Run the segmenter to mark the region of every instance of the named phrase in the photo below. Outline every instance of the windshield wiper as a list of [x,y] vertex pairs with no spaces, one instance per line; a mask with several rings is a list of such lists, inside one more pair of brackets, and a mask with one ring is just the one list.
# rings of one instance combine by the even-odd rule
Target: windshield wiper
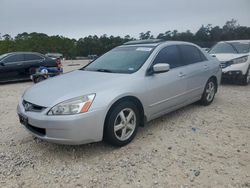
[[108,69],[90,69],[86,68],[88,69],[84,68],[79,69],[85,71],[92,71],[103,72],[110,73],[114,73],[114,72]]
[[97,69],[94,71],[103,72],[112,73],[112,71],[108,69]]

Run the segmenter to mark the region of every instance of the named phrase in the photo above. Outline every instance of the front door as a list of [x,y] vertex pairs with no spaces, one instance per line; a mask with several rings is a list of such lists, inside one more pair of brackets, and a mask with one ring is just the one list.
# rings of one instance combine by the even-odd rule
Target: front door
[[0,81],[7,80],[11,80],[18,79],[20,76],[20,74],[23,70],[22,71],[23,67],[24,58],[23,54],[13,54],[15,55],[11,55],[2,60],[0,70]]
[[167,63],[170,65],[170,69],[168,72],[155,74],[146,77],[146,82],[145,80],[146,88],[146,98],[149,116],[151,117],[150,120],[165,113],[175,107],[184,103],[186,99],[185,92],[187,87],[185,65],[181,62],[180,55],[179,51],[176,45],[171,45],[173,46],[168,46],[164,48],[159,52],[154,61],[152,65],[159,63]]

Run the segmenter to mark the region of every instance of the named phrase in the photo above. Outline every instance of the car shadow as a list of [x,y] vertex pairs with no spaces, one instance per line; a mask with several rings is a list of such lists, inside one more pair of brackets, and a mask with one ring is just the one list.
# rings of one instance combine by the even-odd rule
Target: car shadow
[[0,86],[3,85],[15,84],[19,83],[32,82],[32,80],[28,78],[27,79],[15,80],[0,81]]
[[226,86],[229,85],[237,86],[241,86],[243,85],[239,82],[241,81],[233,80],[223,80],[222,79],[221,84]]
[[[109,153],[121,150],[126,150],[131,148],[136,147],[135,143],[144,138],[151,133],[152,133],[161,127],[160,122],[173,122],[176,118],[180,117],[185,114],[189,111],[193,111],[195,109],[199,110],[202,106],[195,103],[169,113],[163,116],[153,120],[147,123],[144,127],[140,127],[136,136],[133,142],[123,147],[118,147],[112,146],[102,141],[102,142],[93,143],[80,145],[63,145],[52,143],[33,137],[36,143],[30,147],[37,147],[33,150],[42,150],[51,157],[52,152],[54,157],[58,157],[66,159],[69,156],[76,158],[80,158],[84,157],[84,156],[88,158],[95,157],[99,155],[108,155]],[[172,133],[176,129],[175,125],[169,123],[164,124],[164,128]]]
[[163,126],[164,126],[164,129],[168,130],[171,132],[173,132],[176,128],[177,127],[173,124],[167,122],[170,122],[174,122],[177,118],[184,117],[185,117],[187,113],[195,110],[199,110],[199,109],[204,107],[199,102],[195,102],[195,103],[189,105],[176,110],[164,115],[160,117],[150,121],[139,131],[141,134],[145,134],[146,132],[146,136],[149,131],[153,133],[155,129],[158,129],[161,125],[162,127],[161,122],[166,122]]

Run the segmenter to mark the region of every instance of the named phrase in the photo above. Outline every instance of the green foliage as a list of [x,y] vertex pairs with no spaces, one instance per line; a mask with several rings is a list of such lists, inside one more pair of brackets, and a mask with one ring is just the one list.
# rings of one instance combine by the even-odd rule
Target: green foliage
[[[44,54],[50,52],[62,53],[66,58],[74,58],[77,56],[87,56],[93,54],[100,55],[119,45],[131,40],[136,40],[128,35],[124,37],[116,36],[111,36],[103,35],[99,37],[95,35],[82,38],[78,39],[80,40],[70,39],[59,35],[53,36],[49,36],[45,34],[33,32],[34,33],[27,33],[26,32],[19,34],[13,38],[7,34],[0,36],[0,54],[16,51],[34,51],[39,52]],[[161,33],[155,38],[167,40],[172,40],[187,41],[195,43],[203,47],[211,47],[214,43],[223,40],[250,39],[250,27],[240,26],[235,19],[226,22],[222,28],[218,26],[213,27],[211,24],[205,25],[207,26],[202,25],[199,30],[195,33],[193,33],[188,30],[185,32],[179,32],[176,30],[172,31],[168,30],[164,33]],[[139,33],[139,39],[150,39],[154,38],[150,31],[144,32]]]
[[100,55],[119,45],[120,45],[130,40],[133,40],[129,35],[125,36],[125,38],[110,36],[111,37],[107,37],[107,35],[103,35],[99,37],[95,35],[94,36],[90,36],[82,38],[79,39],[76,43],[76,54],[79,56],[86,56],[92,54]]
[[152,34],[151,36],[151,31],[147,31],[146,33],[141,32],[139,35],[139,39],[141,40],[152,39],[154,38]]

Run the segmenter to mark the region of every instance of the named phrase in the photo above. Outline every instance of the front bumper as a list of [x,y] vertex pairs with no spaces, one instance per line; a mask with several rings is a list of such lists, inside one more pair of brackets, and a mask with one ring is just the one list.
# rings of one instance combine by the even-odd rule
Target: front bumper
[[[233,64],[232,64],[223,68],[222,71],[222,79],[242,79],[242,78],[247,72],[249,65],[249,63],[245,62],[247,63]],[[222,66],[225,66],[226,64],[221,63]]]
[[[230,72],[235,72],[236,74],[240,74],[239,73],[243,75],[245,75],[247,72],[249,65],[249,63],[245,62],[247,63],[234,64],[228,65],[230,66],[222,67],[222,73],[225,74],[229,73]],[[223,63],[220,64],[223,65]]]
[[243,76],[242,71],[235,70],[237,71],[231,71],[223,72],[222,74],[222,78],[225,79],[241,79],[244,75]]
[[17,109],[17,113],[19,116],[20,121],[29,132],[35,136],[44,140],[56,143],[63,144],[75,145],[101,141],[103,136],[103,129],[104,125],[105,115],[106,114],[104,109],[100,109],[92,111],[85,113],[73,115],[49,116],[42,112],[35,112],[25,111],[25,110],[20,100]]

